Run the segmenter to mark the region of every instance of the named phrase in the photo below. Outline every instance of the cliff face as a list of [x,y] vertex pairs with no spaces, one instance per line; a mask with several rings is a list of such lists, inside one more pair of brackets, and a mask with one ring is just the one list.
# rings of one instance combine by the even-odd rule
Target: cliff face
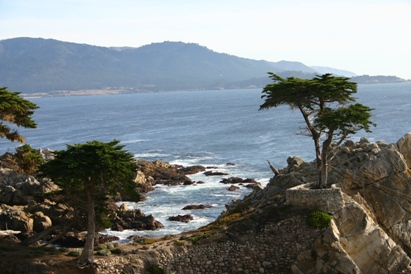
[[272,179],[265,189],[255,190],[241,201],[236,201],[227,206],[227,211],[222,214],[221,218],[228,216],[245,205],[261,211],[265,208],[280,206],[283,202],[305,208],[319,208],[333,215],[332,226],[321,233],[306,250],[299,253],[291,267],[292,273],[397,273],[410,271],[411,242],[409,236],[411,232],[411,133],[408,133],[395,144],[386,144],[382,142],[372,143],[363,138],[358,142],[348,141],[340,147],[333,147],[334,156],[329,167],[329,183],[331,188],[324,190],[311,189],[310,185],[317,181],[315,162],[307,163],[297,157],[291,157],[287,160],[288,166]]
[[[306,163],[297,157],[289,158],[288,167],[280,171],[280,175],[273,178],[267,187],[258,194],[254,193],[245,198],[251,203],[261,207],[263,203],[272,203],[274,197],[286,189],[299,185],[299,189],[294,188],[287,191],[299,191],[301,199],[296,199],[295,204],[320,208],[333,214],[332,226],[321,233],[313,243],[312,247],[300,253],[291,268],[293,273],[396,273],[409,271],[411,248],[410,234],[411,230],[411,133],[408,133],[395,144],[371,143],[364,139],[357,143],[348,140],[343,146],[334,148],[335,155],[330,165],[330,178],[329,182],[333,187],[335,192],[341,192],[341,196],[332,195],[324,206],[323,199],[326,191],[321,195],[322,190],[311,190],[300,185],[316,182],[315,163]],[[239,203],[228,206],[229,210],[238,207]],[[311,195],[318,195],[318,199],[314,199]]]

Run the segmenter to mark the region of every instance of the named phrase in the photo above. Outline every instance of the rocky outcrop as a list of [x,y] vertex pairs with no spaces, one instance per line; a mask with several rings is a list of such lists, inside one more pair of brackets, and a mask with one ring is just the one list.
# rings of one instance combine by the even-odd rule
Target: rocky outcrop
[[336,158],[340,159],[340,163],[333,161],[333,177],[334,183],[340,182],[341,189],[346,193],[354,198],[365,208],[372,219],[376,220],[384,231],[398,244],[406,250],[411,250],[411,241],[408,235],[411,233],[411,228],[410,224],[411,216],[411,208],[409,204],[409,200],[411,196],[411,171],[406,159],[411,157],[410,151],[407,147],[411,142],[411,134],[406,134],[398,143],[389,145],[382,143],[370,143],[363,139],[358,143],[354,143],[350,142],[340,149]]
[[192,220],[193,220],[193,216],[190,214],[184,214],[186,215],[181,215],[173,216],[169,217],[170,222],[171,221],[175,221],[187,223]]
[[334,219],[330,228],[323,232],[314,242],[311,250],[307,250],[301,253],[292,267],[292,273],[382,273],[399,273],[403,270],[407,269],[411,261],[403,249],[392,240],[367,213],[360,205],[348,196],[344,198],[350,202],[341,210],[334,215]]
[[[411,192],[410,160],[411,156],[411,134],[409,132],[395,144],[386,144],[382,142],[371,143],[363,137],[358,143],[347,141],[342,147],[334,148],[336,154],[331,163],[330,174],[330,184],[337,184],[345,194],[345,206],[339,211],[334,214],[334,226],[327,233],[333,236],[334,241],[323,242],[322,246],[315,244],[318,254],[326,254],[328,262],[332,253],[335,258],[340,254],[338,261],[347,267],[343,273],[359,271],[363,273],[398,273],[410,264],[411,244],[409,236],[411,232],[411,208],[408,203]],[[324,270],[313,268],[300,270],[297,266],[307,265],[307,255],[302,254],[294,267],[295,273],[326,273],[325,268],[333,268],[319,256],[316,260],[308,259],[317,266],[322,265]],[[301,178],[305,181],[313,180],[313,176],[298,169],[293,171],[300,173],[295,177]],[[339,247],[331,253],[329,247]]]
[[411,132],[409,132],[399,140],[398,141],[396,144],[397,147],[399,152],[402,154],[406,163],[409,168],[411,167]]
[[4,205],[0,205],[0,230],[6,230],[11,229],[16,231],[20,231],[24,233],[28,233],[33,232],[34,222],[33,218],[21,209]]
[[0,169],[0,179],[2,183],[0,185],[0,202],[5,204],[12,205],[27,205],[31,201],[35,200],[37,195],[41,195],[52,191],[59,190],[58,186],[49,180],[45,179],[37,179],[33,176],[24,174],[25,173],[16,172],[10,169]]
[[151,215],[146,216],[142,211],[138,209],[134,210],[129,210],[125,204],[120,206],[119,210],[116,211],[112,217],[112,221],[113,225],[112,225],[111,229],[117,231],[123,231],[124,229],[143,230],[155,230],[165,227]]
[[[52,200],[45,198],[47,193],[59,190],[58,186],[48,179],[44,178],[37,178],[33,176],[22,173],[12,167],[11,154],[7,153],[0,157],[0,204],[3,204],[1,211],[0,219],[4,221],[0,225],[0,229],[10,229],[22,231],[23,233],[40,232],[54,225],[64,225],[71,222],[68,220],[71,218],[73,209],[66,206],[62,201],[59,196],[53,196]],[[159,160],[152,162],[141,160],[136,160],[136,165],[138,170],[135,180],[137,193],[145,193],[154,190],[154,184],[166,184],[170,185],[181,184],[187,185],[195,183],[189,179],[186,175],[204,171],[205,167],[197,166],[184,167],[167,163]],[[114,225],[113,229],[121,230],[126,229],[148,230],[157,229],[163,227],[161,223],[155,220],[153,216],[146,216],[141,212],[137,211],[121,210],[113,214]],[[126,193],[118,193],[118,197],[113,197],[111,204],[110,210],[116,210],[115,202],[127,200],[134,201],[134,197],[132,197]],[[49,160],[53,158],[53,154],[50,149],[40,150],[40,154],[44,159]],[[141,194],[140,201],[146,199]],[[74,227],[77,229],[83,229],[79,227]]]
[[239,177],[230,177],[228,178],[223,178],[220,182],[220,183],[227,184],[251,184],[256,185],[254,184],[259,184],[255,179],[249,178],[244,179]]
[[216,171],[205,171],[203,174],[206,176],[219,176],[228,175],[227,173]]
[[184,210],[191,210],[196,209],[194,210],[201,209],[211,208],[213,207],[209,205],[205,205],[202,204],[198,205],[188,205],[181,209]]
[[[363,137],[359,142],[347,141],[341,147],[333,147],[334,158],[330,161],[329,172],[329,187],[334,186],[334,192],[339,192],[339,207],[331,207],[333,216],[332,226],[321,233],[309,248],[299,254],[290,268],[292,273],[411,273],[409,268],[411,253],[411,240],[409,236],[411,232],[411,207],[409,202],[411,195],[411,172],[410,168],[411,150],[411,133],[408,133],[395,144],[388,144],[381,142],[371,143]],[[290,157],[287,161],[288,165],[277,174],[264,189],[257,189],[240,201],[236,201],[226,206],[227,210],[218,219],[222,219],[240,210],[255,210],[263,212],[268,208],[277,207],[285,202],[285,194],[288,189],[298,186],[301,193],[305,188],[309,190],[301,199],[311,200],[311,207],[315,208],[320,203],[311,197],[308,198],[311,186],[317,181],[316,164],[312,162],[308,163],[297,157]],[[331,197],[328,203],[336,204]],[[310,207],[308,203],[305,208]]]
[[226,189],[229,191],[235,191],[239,189],[240,189],[240,187],[232,185]]
[[52,222],[50,218],[43,213],[44,212],[38,211],[33,214],[33,230],[36,232],[40,232],[52,226]]
[[205,170],[205,167],[200,166],[196,166],[184,167],[180,165],[175,165],[165,162],[158,160],[152,162],[139,159],[137,159],[136,162],[139,172],[135,181],[139,187],[145,191],[150,191],[154,189],[151,187],[157,184],[170,185],[178,185],[182,184],[189,185],[195,183],[186,175],[197,173]]

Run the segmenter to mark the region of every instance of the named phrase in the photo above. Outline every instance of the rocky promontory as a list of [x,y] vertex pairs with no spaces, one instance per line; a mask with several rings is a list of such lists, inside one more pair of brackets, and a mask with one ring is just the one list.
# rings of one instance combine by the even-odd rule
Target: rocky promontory
[[[333,147],[333,157],[329,166],[329,184],[326,189],[316,189],[316,166],[314,162],[307,162],[296,156],[287,159],[287,165],[274,176],[266,187],[255,184],[251,193],[242,199],[226,205],[226,209],[216,221],[197,230],[156,239],[137,239],[130,244],[120,245],[121,253],[97,258],[95,269],[98,273],[141,273],[155,269],[164,273],[388,273],[411,273],[411,241],[409,236],[411,232],[411,132],[395,143],[390,145],[382,142],[371,143],[363,137],[359,142],[347,141],[342,145]],[[42,271],[32,272],[76,273],[69,257],[44,253],[35,255],[36,260],[19,257],[20,269],[25,265]],[[152,163],[141,169],[142,183],[169,183],[164,174],[174,174],[166,169],[158,174],[152,170]],[[5,259],[20,253],[1,243],[18,242],[11,233],[0,241],[0,253]],[[312,224],[313,212],[318,212],[330,218],[330,223],[324,226]],[[1,269],[19,269],[6,259],[0,262]],[[184,184],[184,172],[173,175],[180,184]],[[54,207],[52,203],[33,213],[40,212],[44,213]],[[47,220],[39,213],[37,218],[47,225]],[[2,204],[2,212],[8,209]],[[27,200],[28,206],[35,203]],[[2,194],[6,193],[3,186]]]

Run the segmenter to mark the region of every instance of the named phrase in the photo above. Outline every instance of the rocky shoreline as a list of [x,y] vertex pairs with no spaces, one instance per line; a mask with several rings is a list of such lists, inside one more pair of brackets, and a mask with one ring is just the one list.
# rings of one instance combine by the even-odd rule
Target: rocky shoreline
[[[243,199],[227,204],[226,209],[215,222],[194,231],[160,238],[135,237],[130,244],[109,247],[107,243],[99,243],[102,251],[96,250],[97,263],[92,270],[77,269],[72,258],[65,253],[21,245],[21,240],[11,233],[0,237],[0,255],[5,259],[1,261],[0,268],[8,273],[23,273],[29,269],[34,273],[145,273],[156,268],[161,273],[410,273],[411,253],[410,227],[411,213],[409,202],[411,195],[411,132],[394,144],[372,143],[363,138],[358,142],[348,141],[339,147],[333,147],[335,157],[330,163],[329,185],[341,194],[335,212],[325,212],[332,217],[330,225],[325,227],[314,227],[306,221],[317,204],[309,183],[316,181],[315,163],[308,163],[297,157],[291,157],[287,160],[288,166],[280,170],[265,188],[257,184],[252,186],[253,191]],[[140,163],[139,185],[147,192],[154,182],[169,184],[185,184],[184,172],[206,172],[199,167],[187,169],[178,166],[172,173],[167,163],[159,162]],[[33,218],[38,211],[47,216],[48,212],[66,210],[57,204],[39,207],[32,200],[26,205],[14,205],[23,209],[30,206],[38,210],[31,210]],[[302,186],[300,200],[302,206],[287,197],[287,192],[297,186]],[[1,196],[13,180],[3,179],[8,184],[1,188]],[[36,224],[43,222],[45,218],[38,214]],[[23,255],[30,250],[33,255],[28,258]],[[157,173],[155,166],[161,166],[163,170]],[[39,182],[42,188],[51,185]],[[317,194],[322,198],[321,190],[315,190]],[[21,201],[26,196],[16,195]],[[5,212],[3,203],[0,216]],[[334,198],[330,198],[329,203],[335,203]],[[228,185],[237,180],[233,177]],[[133,212],[138,217],[140,212]]]
[[[46,195],[60,189],[54,183],[47,179],[21,173],[8,164],[12,155],[7,153],[1,157],[0,179],[2,182],[0,186],[0,230],[7,230],[20,231],[20,234],[16,233],[20,240],[24,241],[34,235],[43,233],[47,230],[50,235],[42,239],[57,237],[56,233],[61,233],[61,227],[68,224],[73,213],[73,209],[60,202],[56,197],[51,198]],[[214,171],[215,167],[192,166],[185,167],[171,164],[158,160],[152,162],[136,158],[135,162],[138,171],[135,180],[136,189],[140,196],[139,200],[144,202],[146,193],[154,190],[155,186],[160,185],[170,186],[183,185],[204,184],[200,181],[196,182],[191,180],[187,175],[203,172],[207,176],[220,175],[222,174]],[[109,207],[111,211],[110,218],[112,225],[111,230],[120,232],[126,229],[137,230],[156,230],[165,227],[151,215],[146,215],[139,209],[131,210],[125,204],[117,205],[123,201],[135,201],[125,193],[119,193],[111,199]],[[240,187],[235,185],[239,185],[249,188],[260,184],[253,179],[245,179],[234,177],[222,179],[223,184],[232,184],[226,191],[233,191]],[[64,236],[57,243],[66,247],[80,246],[84,239],[80,236],[76,237],[71,236]],[[169,220],[181,222],[188,222],[194,219],[191,215],[169,216]],[[43,158],[49,160],[52,156],[52,152],[46,149],[39,151]],[[212,207],[204,205],[187,205],[182,209],[203,209]],[[73,231],[82,231],[82,227],[73,223],[71,226]]]

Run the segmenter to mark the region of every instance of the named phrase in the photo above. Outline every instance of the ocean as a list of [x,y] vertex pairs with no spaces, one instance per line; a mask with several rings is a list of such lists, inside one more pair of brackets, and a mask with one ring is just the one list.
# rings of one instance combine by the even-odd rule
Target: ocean
[[[157,231],[125,231],[120,233],[108,230],[107,233],[119,236],[122,240],[131,235],[155,237],[192,230],[212,222],[233,199],[240,199],[251,191],[245,188],[232,192],[227,190],[228,185],[219,183],[221,179],[235,176],[245,178],[254,178],[265,186],[273,175],[267,163],[267,159],[278,168],[285,167],[288,156],[298,156],[307,161],[314,160],[314,147],[311,138],[297,134],[305,126],[300,113],[284,106],[269,110],[257,111],[263,102],[260,89],[240,89],[236,90],[181,91],[173,92],[85,96],[26,98],[40,106],[32,117],[39,126],[35,129],[23,129],[19,130],[33,148],[65,149],[66,144],[84,143],[91,140],[109,141],[116,139],[126,146],[124,148],[140,159],[153,160],[159,159],[173,164],[214,166],[229,175],[205,177],[202,173],[189,176],[195,181],[204,180],[204,184],[185,186],[159,186],[152,192],[146,195],[147,200],[139,203],[126,203],[130,208],[140,208],[146,215],[151,214],[158,220],[164,224],[165,228]],[[360,132],[350,138],[357,142],[362,136],[372,141],[395,142],[411,129],[411,82],[404,83],[359,85],[359,90],[356,95],[357,101],[374,109],[372,120],[377,126],[372,133]],[[168,217],[179,214],[193,214],[194,220],[186,224],[168,221]],[[15,144],[1,138],[0,143],[1,154],[7,151],[14,152]],[[211,204],[212,208],[201,210],[181,210],[188,204]]]

